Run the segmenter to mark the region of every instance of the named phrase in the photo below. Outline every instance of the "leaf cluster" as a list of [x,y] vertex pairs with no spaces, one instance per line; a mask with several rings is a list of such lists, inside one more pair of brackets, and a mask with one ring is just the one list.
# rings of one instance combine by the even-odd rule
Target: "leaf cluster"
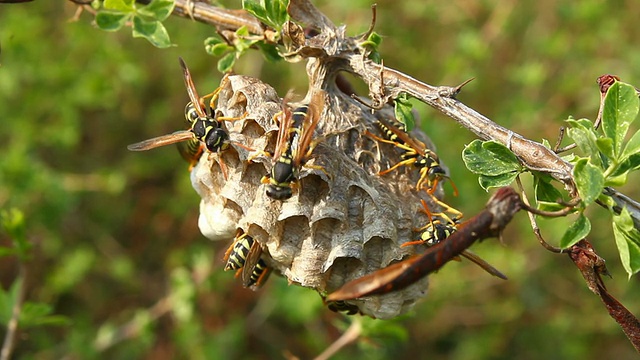
[[[587,236],[591,230],[591,223],[584,213],[585,209],[596,201],[607,206],[612,216],[613,231],[624,268],[631,276],[640,270],[640,232],[635,227],[627,209],[616,210],[612,198],[602,193],[606,186],[621,186],[627,183],[628,176],[631,172],[640,169],[640,130],[634,134],[626,141],[630,125],[637,118],[640,103],[637,90],[631,85],[617,81],[609,89],[603,102],[602,125],[600,129],[589,119],[567,119],[569,127],[567,134],[575,143],[581,154],[571,154],[563,157],[573,165],[573,176],[580,200],[574,210],[578,212],[578,217],[569,227],[561,238],[560,243],[561,248],[568,248]],[[511,184],[516,177],[527,170],[507,147],[497,142],[475,140],[463,149],[463,159],[468,169],[479,176],[479,183],[486,190]],[[552,179],[543,173],[533,172],[537,205],[540,210],[553,211],[564,207],[567,197],[552,185]]]
[[94,2],[94,5],[100,9],[96,15],[95,22],[98,28],[107,31],[117,31],[127,24],[131,24],[133,37],[139,37],[147,39],[153,45],[160,48],[165,48],[172,45],[167,31],[162,22],[170,16],[175,4],[173,0],[153,0],[147,5],[141,5],[132,0],[105,0],[100,7],[100,2]]

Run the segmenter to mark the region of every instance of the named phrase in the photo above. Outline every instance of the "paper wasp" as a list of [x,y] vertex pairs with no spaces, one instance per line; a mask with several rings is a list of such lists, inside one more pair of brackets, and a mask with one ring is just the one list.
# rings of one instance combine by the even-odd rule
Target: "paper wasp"
[[274,200],[286,200],[292,196],[292,188],[297,180],[300,169],[308,160],[317,142],[312,140],[313,135],[324,106],[324,91],[319,91],[314,94],[310,103],[299,107],[292,111],[285,105],[283,111],[276,115],[279,120],[279,130],[274,154],[272,158],[274,162],[270,173],[262,178],[261,182],[267,185],[266,194]]
[[261,257],[262,249],[258,242],[239,229],[233,243],[225,253],[224,260],[226,262],[224,270],[237,270],[236,276],[242,275],[243,287],[258,287],[262,286],[270,274],[271,270]]
[[[179,58],[182,69],[185,83],[190,101],[185,108],[185,118],[190,125],[189,130],[182,130],[169,134],[160,136],[129,145],[128,149],[132,151],[144,151],[171,144],[190,141],[179,149],[182,156],[192,164],[196,162],[201,153],[202,144],[211,152],[219,152],[229,147],[229,135],[221,126],[221,121],[233,121],[243,119],[245,116],[238,118],[215,116],[214,112],[215,104],[222,86],[218,88],[211,93],[203,97],[199,97],[190,73],[184,60]],[[223,174],[226,178],[225,166],[220,163]],[[211,97],[209,105],[205,106],[205,99]]]
[[341,300],[331,301],[326,302],[328,309],[334,312],[342,312],[348,315],[353,315],[361,313],[359,308],[357,305],[349,303],[345,301]]
[[[402,247],[412,245],[423,244],[429,247],[433,246],[443,241],[456,231],[462,219],[462,213],[433,197],[434,201],[443,208],[442,212],[434,214],[430,212],[426,202],[422,199],[423,210],[429,218],[429,222],[423,227],[415,230],[420,231],[420,239],[415,241],[407,242],[401,245]],[[506,280],[508,278],[498,270],[474,253],[468,250],[463,250],[460,255],[475,263],[488,273],[499,278]]]
[[420,190],[426,185],[429,193],[433,193],[439,181],[444,178],[448,178],[446,173],[439,163],[439,159],[436,153],[427,148],[425,144],[418,140],[413,138],[406,132],[403,124],[397,123],[391,124],[379,118],[376,124],[385,138],[379,137],[367,131],[366,135],[378,141],[394,145],[402,150],[401,161],[389,168],[378,173],[380,175],[384,175],[402,166],[407,166],[412,165],[419,169],[420,176],[415,189]]

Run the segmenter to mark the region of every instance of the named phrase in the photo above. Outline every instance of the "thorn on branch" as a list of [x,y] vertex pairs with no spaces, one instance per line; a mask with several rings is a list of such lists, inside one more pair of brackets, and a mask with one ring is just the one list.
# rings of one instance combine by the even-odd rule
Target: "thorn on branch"
[[442,86],[438,88],[438,95],[441,97],[445,97],[455,99],[455,98],[459,93],[464,86],[474,80],[476,78],[470,78],[462,83],[455,87]]

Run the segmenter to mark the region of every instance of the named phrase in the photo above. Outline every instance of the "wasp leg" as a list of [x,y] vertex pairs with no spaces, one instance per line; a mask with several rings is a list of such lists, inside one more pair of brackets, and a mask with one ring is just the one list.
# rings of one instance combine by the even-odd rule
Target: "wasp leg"
[[382,175],[381,176],[391,172],[394,170],[395,170],[402,166],[408,166],[416,162],[415,158],[410,158],[412,159],[407,159],[399,162],[390,168],[379,172],[378,175]]
[[220,116],[215,118],[215,120],[220,121],[224,121],[231,122],[246,119],[247,115],[248,117],[248,112],[245,112],[242,116],[236,117],[228,117]]

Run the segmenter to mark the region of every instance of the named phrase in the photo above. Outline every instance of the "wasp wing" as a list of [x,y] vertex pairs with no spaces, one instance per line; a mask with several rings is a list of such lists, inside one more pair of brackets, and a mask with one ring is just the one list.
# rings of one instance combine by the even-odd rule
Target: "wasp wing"
[[127,146],[127,149],[131,151],[144,151],[188,140],[195,138],[192,132],[188,130],[181,130],[170,134],[164,135],[153,138],[146,140],[133,144]]
[[242,269],[242,282],[244,287],[251,286],[253,281],[252,276],[261,258],[262,253],[262,249],[258,241],[254,241],[247,255],[244,266]]
[[284,104],[282,112],[278,113],[275,117],[279,119],[278,122],[278,134],[273,157],[271,158],[275,161],[278,159],[287,145],[289,137],[291,133],[291,126],[293,118],[293,114],[291,110]]
[[207,116],[203,99],[199,97],[194,83],[193,82],[190,72],[184,60],[180,56],[179,61],[182,68],[185,83],[190,100],[194,105],[195,109],[199,116],[203,118]]
[[309,147],[311,145],[315,129],[319,121],[324,108],[325,92],[322,90],[317,90],[312,96],[312,98],[308,106],[308,115],[303,126],[299,146],[299,150],[296,154],[296,156],[293,160],[294,166],[298,167],[302,165],[307,159],[311,150]]

